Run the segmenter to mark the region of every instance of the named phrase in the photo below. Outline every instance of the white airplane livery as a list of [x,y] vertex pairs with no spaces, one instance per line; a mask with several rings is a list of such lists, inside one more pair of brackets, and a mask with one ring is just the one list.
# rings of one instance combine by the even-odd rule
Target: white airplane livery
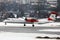
[[[41,24],[50,23],[55,21],[57,17],[57,13],[54,11],[53,11],[49,14],[51,15],[47,18],[42,19],[38,19],[30,17],[24,18],[9,18],[3,21],[3,22],[8,23],[23,23],[24,25],[25,26],[26,23],[32,23],[34,27],[34,24]],[[24,24],[24,23],[25,23],[25,24]]]

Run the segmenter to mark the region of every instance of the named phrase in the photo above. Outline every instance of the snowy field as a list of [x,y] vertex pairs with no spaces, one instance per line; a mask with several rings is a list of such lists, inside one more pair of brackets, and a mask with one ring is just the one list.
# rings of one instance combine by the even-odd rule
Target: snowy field
[[[6,32],[0,32],[0,40],[60,40],[60,39],[45,39],[37,38],[35,37],[40,36],[46,35],[48,34],[44,34],[32,33],[18,33]],[[57,36],[56,34],[55,36]],[[59,36],[59,35],[58,34],[58,36]],[[52,37],[53,37],[53,36],[52,35]]]
[[39,38],[35,38],[39,36],[42,37],[46,37],[44,36],[53,37],[51,38],[56,37],[60,37],[60,23],[54,22],[56,23],[52,23],[40,24],[35,24],[34,23],[35,27],[32,27],[32,24],[26,24],[26,26],[23,25],[25,24],[13,23],[7,23],[7,25],[4,24],[6,23],[0,22],[0,40],[60,40],[60,39],[51,39]]

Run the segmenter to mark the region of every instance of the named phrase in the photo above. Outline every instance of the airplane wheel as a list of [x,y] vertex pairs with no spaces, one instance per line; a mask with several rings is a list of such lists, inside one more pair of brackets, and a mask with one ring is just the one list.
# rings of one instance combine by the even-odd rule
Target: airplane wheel
[[5,21],[5,26],[7,24]]
[[34,23],[32,26],[34,27]]
[[23,25],[26,26],[26,24]]

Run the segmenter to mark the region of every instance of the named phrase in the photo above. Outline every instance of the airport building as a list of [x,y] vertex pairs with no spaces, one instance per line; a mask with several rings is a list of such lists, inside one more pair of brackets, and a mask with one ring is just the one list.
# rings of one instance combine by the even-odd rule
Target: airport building
[[[51,2],[47,0],[0,0],[0,2],[8,2],[8,3],[4,3],[5,7],[4,5],[5,10],[9,11],[7,12],[12,12],[18,14],[20,17],[22,15],[29,16],[43,18],[41,17],[46,17],[48,13],[48,10],[46,9],[47,5],[47,2]],[[12,3],[9,3],[10,1]],[[44,15],[44,13],[45,13],[45,14]]]
[[58,4],[57,9],[60,13],[60,0],[57,0],[58,3],[56,4]]

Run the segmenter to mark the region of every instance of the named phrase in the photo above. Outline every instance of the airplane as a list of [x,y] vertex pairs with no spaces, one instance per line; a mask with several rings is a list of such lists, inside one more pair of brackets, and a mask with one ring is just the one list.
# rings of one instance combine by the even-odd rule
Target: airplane
[[35,18],[30,17],[28,18],[23,18],[25,17],[21,18],[20,17],[18,18],[8,18],[2,22],[5,22],[5,26],[7,23],[24,23],[24,26],[26,26],[26,24],[33,24],[32,26],[34,26],[33,22],[34,24],[34,22],[38,22],[39,21]]
[[5,24],[8,23],[24,23],[24,25],[25,27],[26,25],[25,24],[28,23],[32,23],[33,28],[35,23],[36,24],[37,22],[37,24],[41,24],[53,22],[56,20],[57,14],[55,11],[53,11],[49,14],[51,15],[47,18],[42,19],[38,19],[31,17],[27,17],[19,18],[21,17],[17,18],[8,18],[2,22],[5,22]]

